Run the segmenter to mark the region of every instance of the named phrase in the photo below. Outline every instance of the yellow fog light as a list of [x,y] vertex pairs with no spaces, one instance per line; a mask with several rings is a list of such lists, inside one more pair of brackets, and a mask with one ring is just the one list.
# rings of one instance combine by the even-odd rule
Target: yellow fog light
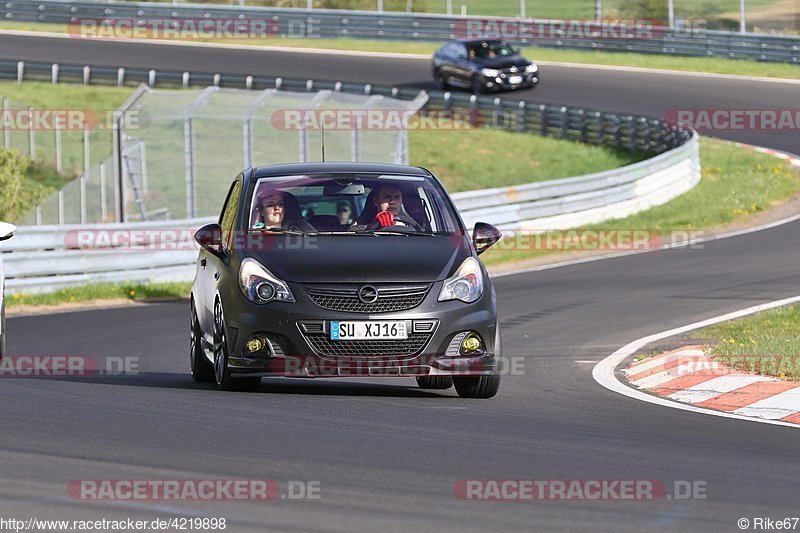
[[469,333],[464,339],[461,344],[461,351],[462,355],[464,355],[476,352],[482,349],[482,342],[479,336],[475,333]]
[[265,343],[262,339],[257,337],[253,337],[248,341],[246,346],[248,351],[251,353],[259,352],[265,347]]

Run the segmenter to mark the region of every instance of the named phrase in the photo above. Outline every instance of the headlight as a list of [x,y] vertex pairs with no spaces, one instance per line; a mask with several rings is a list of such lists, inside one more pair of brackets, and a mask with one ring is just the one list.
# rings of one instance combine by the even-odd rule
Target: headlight
[[533,63],[525,67],[525,72],[528,73],[534,73],[538,71],[538,66],[535,64]]
[[248,258],[241,262],[239,277],[239,285],[244,295],[252,302],[261,304],[273,301],[278,301],[294,303],[295,299],[291,291],[284,281],[277,278],[257,261],[253,259]]
[[486,77],[492,77],[492,78],[500,76],[500,71],[495,69],[483,68],[481,71],[482,75]]
[[468,303],[474,302],[480,298],[483,292],[484,281],[482,272],[478,261],[472,257],[468,257],[461,265],[455,275],[445,281],[438,298],[439,301],[458,300]]

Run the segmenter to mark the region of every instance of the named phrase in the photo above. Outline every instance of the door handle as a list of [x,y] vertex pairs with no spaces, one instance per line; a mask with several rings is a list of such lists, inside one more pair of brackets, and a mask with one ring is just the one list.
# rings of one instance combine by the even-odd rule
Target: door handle
[[202,258],[200,261],[200,263],[201,267],[205,268],[207,264],[207,260],[206,258]]

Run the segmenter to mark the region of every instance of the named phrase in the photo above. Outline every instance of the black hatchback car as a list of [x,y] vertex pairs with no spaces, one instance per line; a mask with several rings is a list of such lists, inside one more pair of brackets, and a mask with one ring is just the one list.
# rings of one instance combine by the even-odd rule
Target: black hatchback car
[[191,295],[191,372],[196,381],[214,381],[220,389],[257,389],[263,376],[314,377],[370,376],[414,376],[421,388],[444,389],[454,386],[461,397],[488,398],[497,394],[500,381],[500,337],[494,288],[478,255],[500,239],[500,232],[489,224],[477,223],[471,238],[444,187],[429,171],[415,167],[358,163],[312,163],[250,168],[233,180],[218,222],[202,227],[195,235],[201,247]]
[[451,85],[469,88],[475,93],[481,93],[506,89],[528,88],[536,86],[540,79],[538,65],[521,56],[518,50],[502,40],[471,39],[473,40],[451,40],[435,51],[433,58],[433,78],[438,89],[445,90]]

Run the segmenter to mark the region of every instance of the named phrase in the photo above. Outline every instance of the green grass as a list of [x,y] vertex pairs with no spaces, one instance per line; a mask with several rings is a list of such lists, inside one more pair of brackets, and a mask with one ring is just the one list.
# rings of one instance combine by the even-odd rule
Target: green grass
[[[800,79],[800,65],[764,63],[748,60],[731,60],[720,58],[700,58],[630,53],[619,53],[595,51],[565,50],[542,47],[524,47],[522,53],[531,59],[542,61],[555,61],[585,64],[609,65],[737,75],[796,79]],[[297,48],[318,48],[357,51],[422,54],[430,55],[442,43],[422,42],[408,42],[344,38],[338,39],[311,39],[272,38],[268,39],[205,39],[201,42],[214,42],[226,44],[237,44],[292,47]],[[66,26],[57,24],[33,23],[0,21],[0,29],[8,29],[59,32],[66,32]],[[546,72],[542,83],[546,83]]]
[[[733,222],[745,221],[755,213],[775,207],[800,192],[800,173],[786,162],[767,155],[736,147],[732,142],[702,137],[700,154],[703,166],[701,182],[693,189],[663,205],[620,219],[588,226],[581,229],[626,230],[645,230],[657,235],[673,231],[692,231],[710,228],[717,228]],[[538,249],[531,250],[523,240],[517,246],[510,240],[480,256],[486,264],[498,264],[525,260],[544,255],[553,251]]]
[[[69,110],[92,111],[97,117],[110,124],[110,114],[120,106],[131,93],[131,88],[104,87],[61,84],[55,90],[52,84],[26,81],[23,85],[3,80],[0,84],[0,100],[4,97],[9,98],[9,107],[23,109],[30,107],[42,110]],[[62,174],[76,176],[84,170],[83,131],[63,131],[62,136],[63,166]],[[51,130],[40,130],[35,132],[36,155],[34,159],[37,163],[55,168],[55,132]],[[96,164],[110,155],[112,151],[111,129],[94,129],[90,133],[90,163]],[[30,143],[28,131],[12,130],[9,136],[11,148],[26,156],[30,156]],[[0,130],[0,139],[5,134]]]
[[93,284],[79,287],[60,289],[52,293],[36,294],[19,293],[7,295],[5,299],[7,306],[11,308],[27,305],[36,306],[104,300],[119,299],[133,301],[146,301],[156,299],[187,299],[191,289],[191,283],[173,282],[175,283],[155,283]]
[[455,192],[501,186],[508,186],[579,175],[617,168],[647,158],[646,154],[595,146],[574,142],[497,130],[475,129],[471,130],[413,130],[409,132],[410,164],[427,167],[441,180],[449,192]]
[[691,337],[695,339],[716,339],[709,346],[710,354],[716,359],[742,371],[768,375],[800,381],[800,304],[775,309],[737,320],[720,324],[694,332]]
[[[590,19],[594,17],[595,0],[566,0],[555,2],[551,0],[526,0],[526,16],[541,18],[557,18]],[[712,24],[719,24],[722,18],[727,18],[729,24],[738,22],[739,0],[689,1],[676,2],[676,16],[686,18],[706,18]],[[520,15],[520,0],[452,0],[453,13],[459,14],[464,8],[469,15],[504,16],[516,17]],[[389,11],[410,11],[422,13],[446,13],[447,0],[412,0],[409,5],[408,0],[384,0],[384,10]],[[661,3],[661,12],[641,14],[626,10],[626,4],[631,4],[623,0],[603,0],[602,5],[602,17],[615,17],[652,16],[666,20],[666,2]],[[313,5],[317,8],[376,10],[377,0],[314,0]],[[305,8],[307,4],[306,0],[247,0],[247,5],[254,6]],[[758,11],[761,7],[779,5],[779,0],[747,0],[746,6],[749,16]],[[196,0],[194,3],[236,4],[236,0]],[[791,27],[792,23],[790,17],[785,17],[787,27]]]
[[58,175],[53,168],[34,162],[29,161],[28,166],[23,175],[20,190],[13,205],[0,212],[0,220],[9,221],[14,221],[24,214],[28,212],[52,193],[69,183],[70,179]]

